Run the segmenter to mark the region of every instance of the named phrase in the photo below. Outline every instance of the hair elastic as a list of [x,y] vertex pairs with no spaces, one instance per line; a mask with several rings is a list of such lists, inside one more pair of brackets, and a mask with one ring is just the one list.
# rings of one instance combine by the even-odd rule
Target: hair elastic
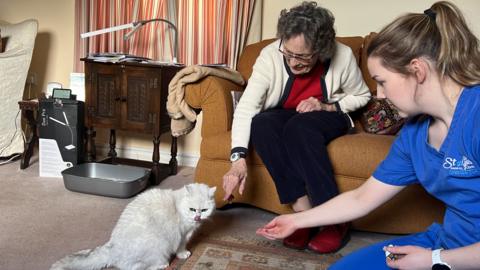
[[436,12],[429,8],[429,9],[424,10],[424,14],[426,14],[431,20],[435,21],[436,17]]

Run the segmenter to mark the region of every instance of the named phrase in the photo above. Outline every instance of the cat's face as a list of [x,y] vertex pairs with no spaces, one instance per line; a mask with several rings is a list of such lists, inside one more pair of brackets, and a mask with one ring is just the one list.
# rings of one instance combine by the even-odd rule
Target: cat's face
[[185,186],[185,196],[180,204],[180,210],[183,216],[189,221],[193,223],[201,221],[208,218],[213,212],[215,208],[214,193],[215,193],[216,187],[211,188],[204,184],[195,183]]

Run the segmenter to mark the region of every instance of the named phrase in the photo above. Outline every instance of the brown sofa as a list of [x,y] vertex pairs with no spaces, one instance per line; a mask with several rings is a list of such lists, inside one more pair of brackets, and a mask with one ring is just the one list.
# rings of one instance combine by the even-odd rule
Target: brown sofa
[[[218,187],[220,192],[216,193],[217,208],[226,205],[222,198],[222,176],[230,169],[231,126],[233,113],[231,91],[243,91],[243,87],[221,78],[209,76],[198,82],[187,85],[185,95],[185,100],[191,107],[199,109],[203,112],[203,120],[201,128],[202,141],[200,148],[200,158],[196,168],[195,181]],[[439,221],[443,215],[444,209],[443,205],[424,191],[419,185],[408,187],[389,202],[364,217],[353,222],[352,227],[359,230],[384,233],[410,233],[423,230],[434,221]],[[328,147],[337,183],[341,192],[351,190],[361,185],[372,173],[376,167],[386,155],[394,139],[392,135],[377,135],[364,132],[359,124],[357,114],[355,133],[343,136],[332,141]],[[249,204],[276,213],[288,213],[293,211],[288,205],[280,204],[272,179],[261,160],[256,154],[254,150],[250,149],[247,157],[248,175],[245,191],[243,196],[235,194],[234,202]],[[356,56],[365,80],[374,95],[376,87],[375,83],[369,76],[366,65],[366,47],[372,36],[371,34],[365,37],[353,37],[337,38],[337,40],[351,47]],[[275,40],[269,39],[246,47],[240,57],[238,65],[238,70],[246,80],[250,77],[253,65],[261,49]]]

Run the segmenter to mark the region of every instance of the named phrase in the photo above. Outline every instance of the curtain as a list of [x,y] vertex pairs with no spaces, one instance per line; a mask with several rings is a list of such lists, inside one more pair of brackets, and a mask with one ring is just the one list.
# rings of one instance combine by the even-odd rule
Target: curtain
[[180,43],[183,45],[180,50],[180,55],[186,64],[211,63],[225,63],[230,67],[234,68],[238,59],[239,54],[245,45],[246,40],[255,4],[255,0],[206,0],[202,1],[188,0],[179,0],[179,20],[178,22],[179,28],[182,33]]
[[84,39],[80,39],[80,34],[101,29],[154,18],[162,18],[170,21],[175,24],[176,18],[176,0],[76,0],[75,25],[75,63],[74,70],[78,72],[83,72],[83,65],[79,59],[86,56],[90,53],[109,52],[114,52],[130,54],[149,58],[157,60],[168,61],[172,56],[173,49],[174,31],[166,24],[162,22],[154,22],[146,24],[127,40],[123,40],[123,36],[131,30],[127,29],[95,36]]
[[[142,20],[157,18],[165,19],[176,25],[178,30],[178,62],[186,65],[223,63],[234,69],[240,53],[245,45],[251,24],[255,3],[263,0],[76,0],[75,9],[75,35],[74,72],[83,72],[83,63],[79,60],[90,53],[107,52],[120,52],[149,58],[159,61],[171,61],[173,58],[175,33],[165,22],[157,22],[147,23],[125,42],[123,38],[124,34],[128,33],[129,29],[109,33],[81,39],[79,34]],[[260,28],[260,23],[253,27]]]

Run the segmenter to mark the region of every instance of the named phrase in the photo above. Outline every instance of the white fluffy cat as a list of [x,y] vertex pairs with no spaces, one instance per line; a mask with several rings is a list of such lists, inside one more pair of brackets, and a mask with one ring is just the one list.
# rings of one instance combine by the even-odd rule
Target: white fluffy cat
[[215,208],[214,195],[216,187],[210,188],[206,185],[194,183],[177,190],[151,189],[141,194],[126,206],[111,234],[110,240],[104,245],[88,250],[84,250],[65,257],[52,265],[51,270],[91,270],[114,266],[122,270],[150,270],[165,269],[169,264],[170,258],[175,254],[178,258],[185,259],[192,255],[186,248],[187,243],[196,229],[200,226],[200,222],[210,216]]

